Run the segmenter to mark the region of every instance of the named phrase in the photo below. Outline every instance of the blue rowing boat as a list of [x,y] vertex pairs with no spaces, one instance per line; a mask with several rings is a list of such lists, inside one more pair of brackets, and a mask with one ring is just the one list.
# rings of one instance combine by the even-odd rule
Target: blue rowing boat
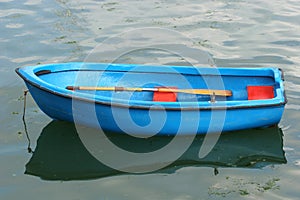
[[179,134],[186,135],[222,132],[260,127],[265,127],[278,124],[282,116],[287,99],[285,95],[283,83],[283,72],[277,68],[215,68],[211,67],[203,68],[191,66],[153,66],[125,64],[82,63],[64,63],[22,67],[16,69],[17,74],[21,76],[35,101],[42,111],[53,119],[74,122],[78,124],[110,131],[149,136],[157,134],[162,135],[172,135]]

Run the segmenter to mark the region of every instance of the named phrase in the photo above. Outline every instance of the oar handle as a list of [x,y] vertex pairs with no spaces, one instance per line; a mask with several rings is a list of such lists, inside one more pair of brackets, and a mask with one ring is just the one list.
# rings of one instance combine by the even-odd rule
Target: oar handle
[[71,91],[78,90],[81,88],[79,86],[67,86],[66,89],[69,90],[73,90]]

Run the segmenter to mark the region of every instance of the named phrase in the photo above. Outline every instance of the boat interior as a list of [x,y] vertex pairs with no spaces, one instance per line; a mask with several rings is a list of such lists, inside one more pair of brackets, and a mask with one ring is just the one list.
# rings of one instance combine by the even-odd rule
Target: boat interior
[[[75,92],[113,98],[130,100],[153,101],[174,101],[183,102],[206,101],[228,101],[266,99],[270,99],[276,97],[276,88],[280,87],[269,70],[264,73],[256,74],[247,73],[245,74],[237,72],[234,74],[205,74],[181,73],[175,73],[128,71],[128,72],[113,70],[100,71],[94,70],[83,70],[79,71],[75,70],[65,70],[49,73],[39,74],[39,78],[57,87],[65,88],[69,86],[85,86],[101,88],[96,91],[94,90],[78,90]],[[102,87],[140,88],[144,89],[151,88],[160,88],[179,89],[179,92],[172,90],[170,92],[148,91],[129,91],[101,90]],[[230,91],[231,95],[219,95],[214,93],[206,94],[192,94],[186,91],[190,89],[196,89]]]

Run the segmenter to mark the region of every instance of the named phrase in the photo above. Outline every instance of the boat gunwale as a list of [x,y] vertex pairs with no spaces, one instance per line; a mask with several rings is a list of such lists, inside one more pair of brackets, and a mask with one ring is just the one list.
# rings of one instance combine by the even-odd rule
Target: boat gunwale
[[[175,103],[179,104],[179,107],[174,106],[174,102],[160,102],[144,101],[134,101],[134,103],[127,101],[127,103],[119,102],[113,102],[109,97],[110,101],[101,101],[96,99],[92,99],[82,96],[75,96],[73,90],[69,93],[61,93],[46,87],[33,81],[37,79],[28,73],[24,71],[24,67],[20,67],[15,70],[18,75],[26,82],[39,89],[61,97],[99,104],[109,106],[128,108],[134,109],[159,110],[221,110],[244,109],[254,108],[271,107],[275,107],[285,105],[287,102],[286,94],[283,88],[283,74],[280,69],[276,68],[280,74],[280,77],[275,77],[275,72],[273,68],[266,68],[273,70],[274,76],[273,76],[275,83],[279,81],[280,85],[278,89],[283,93],[279,98],[278,96],[272,99],[264,100],[252,100],[252,104],[246,105],[228,105],[226,100],[221,102],[224,104],[218,103],[211,103],[206,106],[200,105],[199,102],[175,102]],[[30,77],[34,79],[32,81],[24,75],[23,73],[27,74]],[[61,71],[69,71],[71,70],[76,71],[81,69],[70,69]],[[49,64],[47,65],[43,65],[40,67],[47,66],[53,66]],[[38,77],[35,73],[32,69],[32,73],[37,77]],[[140,103],[144,103],[146,105],[136,105]],[[233,102],[243,102],[240,100],[236,101],[230,101]],[[53,86],[46,82],[45,82],[48,86]],[[82,70],[93,71],[95,70],[91,70],[84,69]],[[62,63],[54,64],[55,65],[59,65]],[[257,102],[265,102],[259,104]],[[173,107],[167,107],[172,105],[173,103]],[[184,108],[181,104],[185,104]],[[74,64],[81,64],[79,63],[71,63]],[[116,70],[121,72],[123,70]],[[246,69],[252,69],[251,67]],[[280,81],[276,80],[280,78]],[[42,80],[38,82],[44,82]],[[273,101],[275,103],[269,103]],[[33,67],[38,67],[36,66],[30,66]],[[62,64],[67,64],[66,62]],[[224,67],[220,69],[225,69]],[[102,71],[107,71],[106,69]],[[54,71],[50,73],[57,72]]]

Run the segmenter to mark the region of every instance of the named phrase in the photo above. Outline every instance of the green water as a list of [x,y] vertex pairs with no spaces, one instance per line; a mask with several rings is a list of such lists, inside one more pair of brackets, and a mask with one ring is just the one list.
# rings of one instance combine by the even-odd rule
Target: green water
[[[0,0],[0,114],[0,199],[166,199],[298,199],[300,195],[299,188],[300,169],[299,98],[300,80],[300,3],[296,1],[224,1],[219,0],[209,1],[97,1],[90,0],[78,1],[59,0],[53,1],[31,0]],[[279,127],[232,133],[222,136],[213,150],[206,158],[200,159],[195,156],[204,138],[198,137],[186,153],[177,161],[167,168],[149,174],[122,174],[103,165],[94,159],[83,147],[71,124],[54,122],[40,111],[29,94],[27,100],[26,120],[33,154],[27,152],[28,141],[24,132],[22,118],[24,82],[13,72],[16,67],[44,63],[78,61],[86,60],[91,50],[110,37],[136,28],[141,29],[147,27],[156,27],[176,31],[193,40],[194,47],[201,47],[212,55],[217,66],[252,67],[263,67],[278,66],[285,71],[285,86],[289,100]],[[119,61],[130,63],[180,64],[180,58],[155,52],[151,54],[137,52],[123,56]],[[127,146],[130,150],[139,152],[159,148],[169,141],[165,138],[155,138],[134,147]],[[112,140],[125,148],[128,138],[110,135]],[[192,53],[192,49],[185,46],[181,40],[175,40],[174,47]],[[112,56],[110,51],[106,56],[96,58],[100,62],[111,61]],[[126,42],[120,38],[114,41],[120,49],[125,48]],[[171,41],[166,36],[157,34],[159,39]],[[144,42],[152,43],[146,38]]]

